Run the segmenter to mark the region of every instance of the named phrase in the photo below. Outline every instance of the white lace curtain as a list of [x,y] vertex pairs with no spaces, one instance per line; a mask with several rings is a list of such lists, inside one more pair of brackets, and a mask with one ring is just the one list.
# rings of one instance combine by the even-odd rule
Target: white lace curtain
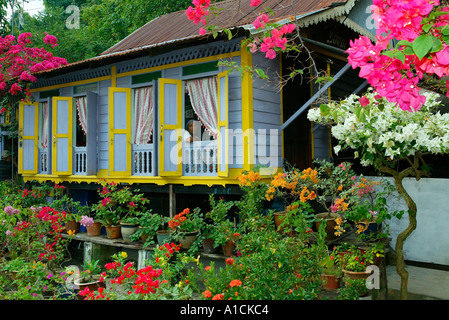
[[86,96],[76,97],[75,101],[78,117],[80,125],[85,135],[87,131],[87,98]]
[[135,89],[135,125],[134,144],[148,144],[151,138],[153,130],[153,87],[144,87],[142,88]]
[[48,102],[43,102],[42,105],[42,126],[41,141],[41,145],[43,149],[46,149],[48,146],[48,127],[49,121],[48,116]]
[[186,81],[186,86],[192,105],[194,111],[208,132],[216,139],[218,134],[217,113],[217,77],[208,77]]

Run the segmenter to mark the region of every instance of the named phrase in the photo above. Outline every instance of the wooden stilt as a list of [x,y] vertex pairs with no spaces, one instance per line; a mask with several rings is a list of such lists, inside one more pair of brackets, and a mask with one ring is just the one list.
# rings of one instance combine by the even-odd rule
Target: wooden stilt
[[169,185],[169,211],[170,217],[174,217],[176,214],[176,195],[173,190],[173,185]]

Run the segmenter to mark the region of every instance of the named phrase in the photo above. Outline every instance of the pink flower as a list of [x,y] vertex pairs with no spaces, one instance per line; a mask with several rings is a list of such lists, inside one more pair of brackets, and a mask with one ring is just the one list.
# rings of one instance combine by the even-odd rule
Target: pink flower
[[276,58],[276,54],[275,50],[271,49],[269,49],[266,53],[265,57],[269,59],[274,59]]
[[6,108],[4,107],[0,109],[0,114],[1,114],[6,112]]
[[17,95],[20,90],[21,93],[22,89],[17,83],[14,83],[11,87],[9,91],[12,95]]
[[24,81],[36,82],[36,77],[31,75],[26,71],[23,71],[20,76],[20,79]]
[[263,28],[264,28],[266,23],[269,21],[269,17],[264,13],[263,13],[254,20],[253,25],[256,29]]
[[293,32],[296,28],[296,25],[294,24],[289,24],[287,25],[283,25],[280,30],[280,33],[283,34],[289,33]]
[[256,7],[260,5],[262,1],[263,0],[251,0],[250,5],[251,6]]
[[111,204],[111,199],[107,197],[103,199],[102,202],[101,201],[103,207],[109,204],[110,202]]
[[201,35],[205,35],[206,33],[206,29],[202,28],[199,29],[199,34]]
[[364,96],[360,98],[359,97],[359,101],[360,103],[363,107],[368,105],[370,103],[369,99],[365,96]]
[[51,44],[51,47],[54,48],[56,46],[58,46],[57,42],[57,38],[55,36],[51,35],[50,35],[45,32],[45,36],[43,40],[45,44]]

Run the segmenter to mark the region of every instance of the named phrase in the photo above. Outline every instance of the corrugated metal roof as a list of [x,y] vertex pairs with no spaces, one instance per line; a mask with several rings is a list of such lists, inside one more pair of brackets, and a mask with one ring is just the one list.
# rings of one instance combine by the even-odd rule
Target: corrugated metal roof
[[[259,7],[255,8],[250,6],[250,0],[228,0],[214,4],[219,10],[224,9],[216,16],[209,14],[209,23],[218,27],[232,29],[239,27],[250,26],[258,15],[261,9],[267,7],[271,8],[274,14],[269,16],[274,21],[289,18],[294,19],[298,16],[304,15],[312,12],[316,12],[336,6],[344,5],[347,1],[323,0],[319,1],[315,0],[264,0]],[[151,21],[118,43],[102,53],[101,56],[133,49],[145,47],[179,39],[199,37],[198,30],[201,24],[195,25],[192,21],[188,20],[184,10],[167,14],[159,17]]]
[[[137,54],[152,48],[161,47],[171,44],[176,44],[191,40],[207,39],[208,35],[202,36],[198,33],[200,23],[196,25],[188,19],[184,10],[167,14],[154,19],[143,26],[109,49],[97,56],[86,60],[76,62],[57,68],[35,73],[36,76],[46,74],[56,74],[63,70],[64,72],[105,63],[112,63],[126,56]],[[336,8],[342,10],[321,17],[321,21],[326,20],[344,11],[348,12],[357,0],[345,0],[337,2],[333,0],[263,0],[261,5],[256,8],[249,6],[251,0],[227,0],[213,4],[219,9],[224,9],[216,16],[210,14],[209,23],[218,27],[237,30],[239,28],[252,29],[252,23],[262,9],[267,7],[272,9],[274,14],[269,16],[272,21],[279,21],[284,19],[297,20],[307,16],[312,17]]]

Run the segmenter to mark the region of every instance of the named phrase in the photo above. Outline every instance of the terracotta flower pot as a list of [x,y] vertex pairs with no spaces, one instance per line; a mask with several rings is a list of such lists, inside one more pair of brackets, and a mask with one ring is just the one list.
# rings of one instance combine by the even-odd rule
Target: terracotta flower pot
[[74,231],[76,233],[78,233],[80,229],[80,222],[78,222],[74,220],[70,221],[67,221],[65,224],[65,229],[68,234],[68,232],[69,230]]
[[360,279],[366,279],[373,273],[371,272],[367,272],[363,271],[361,272],[351,271],[343,269],[343,271],[345,275],[345,277],[355,280]]
[[115,239],[120,238],[121,234],[121,226],[105,226],[106,231],[106,235],[108,239]]
[[228,240],[223,246],[222,244],[223,255],[227,257],[234,256],[235,244],[232,240]]
[[214,239],[213,239],[208,238],[203,240],[203,247],[204,253],[212,254],[217,252],[218,251],[218,247],[214,247]]
[[321,278],[323,281],[323,288],[329,290],[335,290],[339,288],[340,286],[340,284],[341,276],[333,275],[323,274],[322,273]]
[[100,236],[101,234],[101,228],[102,226],[100,222],[94,222],[92,226],[86,227],[87,235],[92,237],[96,236]]

